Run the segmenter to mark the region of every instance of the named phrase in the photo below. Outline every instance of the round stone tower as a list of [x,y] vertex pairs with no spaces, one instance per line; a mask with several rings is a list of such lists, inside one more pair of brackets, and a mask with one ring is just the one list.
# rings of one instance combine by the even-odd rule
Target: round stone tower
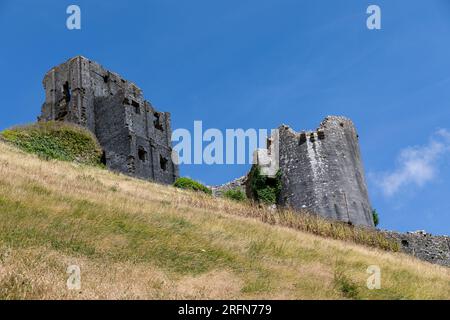
[[302,132],[298,133],[284,125],[279,128],[279,164],[282,175],[282,190],[278,204],[296,209],[306,208],[322,216],[358,225],[373,227],[372,209],[370,204],[359,147],[357,132],[351,120],[337,116],[327,116],[316,131]]

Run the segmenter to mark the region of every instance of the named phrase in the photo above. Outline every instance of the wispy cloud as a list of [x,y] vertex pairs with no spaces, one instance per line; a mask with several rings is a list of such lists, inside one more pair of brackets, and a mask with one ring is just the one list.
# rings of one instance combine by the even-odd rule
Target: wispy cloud
[[429,143],[423,146],[408,147],[402,150],[398,156],[396,169],[391,172],[386,172],[382,174],[378,174],[372,175],[376,184],[381,190],[385,196],[390,197],[406,188],[411,186],[422,187],[427,183],[432,181],[437,177],[439,161],[450,152],[450,131],[445,129],[440,129],[431,137]]

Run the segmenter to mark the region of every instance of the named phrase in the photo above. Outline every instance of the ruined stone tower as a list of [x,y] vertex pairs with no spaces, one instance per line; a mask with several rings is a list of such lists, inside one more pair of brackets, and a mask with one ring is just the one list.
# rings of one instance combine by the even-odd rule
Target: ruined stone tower
[[178,167],[172,162],[171,155],[172,151],[170,119],[170,113],[156,111],[151,104],[143,98],[142,91],[134,84],[125,80],[115,73],[105,70],[102,66],[83,57],[78,56],[50,70],[45,76],[43,82],[46,94],[46,98],[39,121],[66,121],[85,127],[94,133],[104,151],[104,157],[105,163],[109,169],[121,172],[129,175],[162,183],[172,184],[178,176]]
[[374,226],[362,162],[360,154],[357,132],[351,120],[343,117],[328,116],[320,125],[316,131],[304,132],[297,133],[285,125],[279,128],[279,164],[282,174],[282,189],[278,204],[296,209],[306,208],[325,217],[351,223],[357,225]]

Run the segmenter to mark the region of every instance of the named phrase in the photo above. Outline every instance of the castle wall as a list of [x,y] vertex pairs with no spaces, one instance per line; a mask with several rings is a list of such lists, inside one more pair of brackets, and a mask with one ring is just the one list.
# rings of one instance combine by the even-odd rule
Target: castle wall
[[95,104],[95,120],[96,136],[105,153],[104,155],[106,163],[109,169],[120,172],[131,172],[128,162],[128,158],[131,152],[131,146],[129,132],[128,128],[124,124],[125,110],[122,106],[123,97],[119,95],[115,95],[107,98],[98,99]]
[[213,196],[217,197],[221,197],[226,192],[230,190],[239,190],[245,194],[247,194],[248,187],[247,186],[248,180],[247,176],[243,176],[227,183],[221,185],[215,186],[210,186]]
[[444,236],[434,236],[421,231],[415,232],[401,233],[390,231],[383,231],[383,234],[392,239],[397,241],[402,251],[419,259],[432,263],[450,267],[450,237]]
[[98,64],[80,56],[72,59],[50,70],[44,78],[43,83],[46,93],[46,100],[43,106],[39,121],[66,121],[80,125],[92,131],[96,136],[105,153],[106,164],[108,168],[141,178],[148,179],[163,183],[173,183],[178,176],[178,167],[172,162],[171,155],[172,151],[171,138],[170,113],[156,111],[150,103],[143,98],[142,91],[134,84],[121,78],[118,74],[106,70]]
[[280,140],[279,147],[279,163],[282,174],[282,189],[279,201],[280,205],[296,209],[307,208],[327,218],[348,222],[357,225],[374,226],[359,148],[357,133],[353,124],[350,120],[342,117],[327,117],[316,131],[296,133],[287,126],[280,126],[279,131]]

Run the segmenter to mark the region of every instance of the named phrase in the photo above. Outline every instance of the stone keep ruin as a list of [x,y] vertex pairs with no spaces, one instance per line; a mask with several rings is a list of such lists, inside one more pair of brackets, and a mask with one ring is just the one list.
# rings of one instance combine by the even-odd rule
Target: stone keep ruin
[[39,121],[66,121],[85,127],[94,133],[104,151],[104,162],[109,169],[139,178],[148,179],[161,183],[170,184],[174,182],[178,176],[178,166],[173,163],[171,156],[172,152],[170,118],[170,114],[166,112],[160,112],[154,109],[150,102],[144,100],[141,90],[134,84],[121,78],[118,74],[105,70],[102,66],[83,57],[78,56],[50,70],[45,76],[43,82],[46,94],[46,98]]
[[359,147],[357,132],[351,120],[343,117],[328,116],[320,125],[316,131],[305,131],[298,133],[284,125],[279,128],[279,165],[281,172],[282,188],[279,199],[279,205],[298,209],[307,208],[325,217],[346,222],[353,224],[374,227],[371,205],[369,199]]
[[[281,175],[281,190],[277,202],[278,206],[291,208],[295,210],[307,209],[326,218],[342,221],[350,224],[370,227],[374,227],[371,207],[364,175],[364,171],[360,154],[357,132],[351,120],[343,117],[333,116],[328,116],[322,122],[317,130],[297,133],[284,124],[278,128],[278,134],[269,138],[267,142],[268,151],[259,150],[255,153],[256,159],[256,164],[260,166],[263,174],[269,162],[268,157],[272,157],[271,152],[278,154],[273,160],[277,162]],[[253,197],[250,185],[250,174],[220,186],[213,187],[213,193],[219,195],[230,189],[241,189],[249,198]],[[274,174],[264,173],[274,179]]]

